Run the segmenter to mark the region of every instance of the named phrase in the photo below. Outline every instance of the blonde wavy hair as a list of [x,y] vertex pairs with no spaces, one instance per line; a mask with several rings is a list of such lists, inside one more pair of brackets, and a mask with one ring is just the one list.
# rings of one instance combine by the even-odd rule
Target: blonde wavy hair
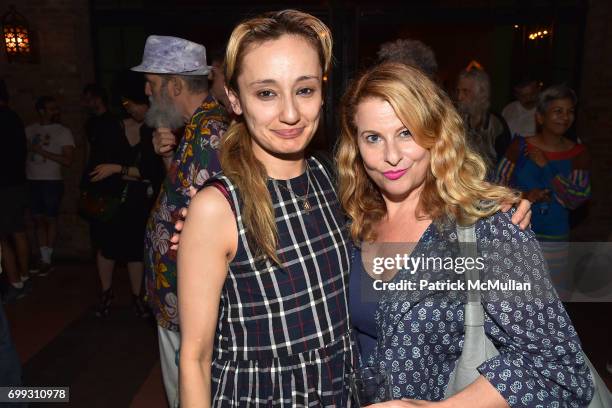
[[366,98],[379,98],[386,101],[391,105],[399,119],[409,128],[420,146],[430,151],[430,162],[417,210],[420,218],[431,218],[436,221],[453,220],[462,225],[470,224],[483,217],[489,216],[500,209],[500,203],[517,203],[520,197],[512,190],[485,182],[486,169],[483,160],[466,145],[464,125],[448,96],[424,74],[416,69],[399,63],[384,63],[369,70],[353,81],[343,98],[341,105],[341,134],[336,157],[338,165],[340,201],[351,220],[350,233],[355,242],[376,240],[374,225],[386,215],[386,207],[380,191],[366,173],[358,147],[356,125],[354,121],[358,105]]
[[[262,163],[254,156],[252,148],[252,139],[242,116],[232,123],[222,139],[220,151],[220,161],[223,172],[238,188],[242,202],[242,217],[249,241],[259,251],[257,255],[266,255],[276,263],[281,264],[276,254],[278,235],[271,198],[267,188],[268,176]],[[328,27],[317,18],[309,14],[294,10],[282,10],[246,20],[234,28],[227,46],[224,70],[227,88],[238,96],[240,91],[236,80],[240,75],[245,54],[255,45],[278,39],[284,35],[293,35],[306,39],[317,51],[324,76],[328,71],[332,62],[332,35]]]

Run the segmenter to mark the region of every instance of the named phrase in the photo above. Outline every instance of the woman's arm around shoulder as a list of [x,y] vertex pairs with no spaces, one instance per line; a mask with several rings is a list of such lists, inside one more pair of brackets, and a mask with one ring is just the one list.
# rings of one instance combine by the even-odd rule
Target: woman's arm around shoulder
[[211,389],[211,368],[220,297],[227,274],[228,263],[235,255],[238,237],[235,219],[230,206],[223,194],[215,188],[207,187],[194,196],[191,202],[181,237],[181,243],[178,253],[178,293],[181,334],[180,365],[180,398],[182,407],[210,407],[212,402]]

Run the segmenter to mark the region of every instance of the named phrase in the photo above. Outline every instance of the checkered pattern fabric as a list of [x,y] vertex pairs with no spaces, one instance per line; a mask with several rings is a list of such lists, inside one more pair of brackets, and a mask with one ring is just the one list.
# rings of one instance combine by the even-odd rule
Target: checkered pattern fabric
[[[238,190],[226,176],[218,175],[208,183],[222,183],[236,215],[239,239],[237,254],[229,266],[228,276],[222,291],[213,367],[213,395],[216,406],[346,406],[348,394],[344,379],[345,371],[352,361],[346,293],[350,260],[350,251],[345,220],[330,177],[320,162],[311,157],[308,161],[309,170],[301,176],[288,180],[270,180],[268,186],[275,212],[279,241],[277,253],[282,262],[279,267],[264,256],[259,256],[247,237],[241,214],[241,200]],[[302,199],[305,195],[311,207],[310,211],[304,211]]]

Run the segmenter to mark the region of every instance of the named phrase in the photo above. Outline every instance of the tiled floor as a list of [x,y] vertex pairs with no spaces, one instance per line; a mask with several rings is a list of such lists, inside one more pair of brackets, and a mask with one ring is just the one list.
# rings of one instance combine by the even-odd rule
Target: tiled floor
[[[97,276],[93,264],[68,263],[60,265],[49,277],[33,278],[32,289],[28,296],[6,307],[14,341],[23,363],[25,385],[46,386],[69,386],[71,391],[71,407],[144,407],[148,408],[167,407],[162,384],[154,322],[137,319],[130,307],[130,292],[125,268],[116,270],[114,287],[116,296],[111,315],[106,319],[101,320],[94,317],[91,308],[96,302],[98,294]],[[612,377],[604,372],[605,361],[612,358],[612,303],[568,304],[568,310],[582,339],[584,349],[612,389]]]

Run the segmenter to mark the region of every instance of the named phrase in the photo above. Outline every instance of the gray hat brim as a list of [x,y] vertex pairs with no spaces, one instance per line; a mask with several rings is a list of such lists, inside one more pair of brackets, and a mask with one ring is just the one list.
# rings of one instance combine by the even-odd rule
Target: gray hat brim
[[166,74],[177,75],[196,76],[200,76],[207,75],[211,72],[212,66],[206,66],[199,69],[193,71],[177,72],[173,72],[156,70],[152,70],[144,64],[140,64],[129,69],[132,71],[153,74]]

